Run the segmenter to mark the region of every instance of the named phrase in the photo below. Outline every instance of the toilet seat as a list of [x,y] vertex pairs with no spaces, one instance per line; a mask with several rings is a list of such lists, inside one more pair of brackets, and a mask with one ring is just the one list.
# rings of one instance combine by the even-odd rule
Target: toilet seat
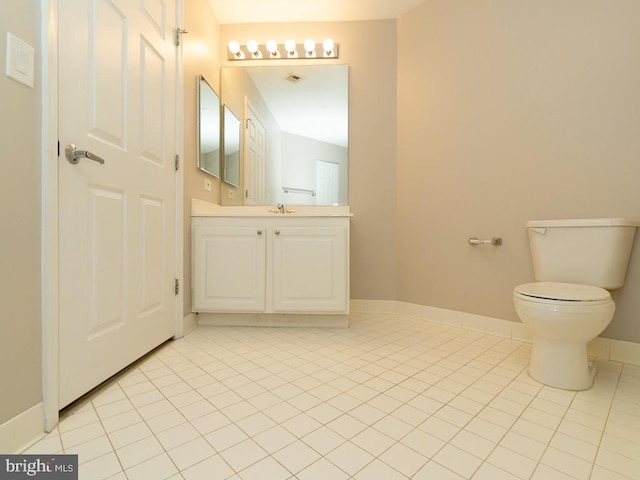
[[610,294],[607,290],[595,286],[569,283],[549,282],[536,282],[519,285],[514,290],[514,296],[520,299],[533,302],[560,305],[599,305],[608,303],[612,301]]

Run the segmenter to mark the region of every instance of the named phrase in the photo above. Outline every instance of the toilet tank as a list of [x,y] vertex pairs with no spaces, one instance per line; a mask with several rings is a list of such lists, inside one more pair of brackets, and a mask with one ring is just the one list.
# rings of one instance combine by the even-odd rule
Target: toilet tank
[[618,218],[542,220],[531,221],[526,224],[532,257],[535,280],[540,281],[550,281],[594,285],[610,290],[620,288],[624,283],[636,229],[640,223],[633,220]]

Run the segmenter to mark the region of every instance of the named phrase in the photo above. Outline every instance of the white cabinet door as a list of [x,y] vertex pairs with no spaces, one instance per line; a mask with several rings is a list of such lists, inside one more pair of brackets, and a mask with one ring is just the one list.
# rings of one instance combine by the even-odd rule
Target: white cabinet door
[[281,227],[275,226],[269,230],[269,238],[271,245],[271,280],[272,304],[274,312],[321,313],[343,313],[347,311],[348,291],[348,230],[346,226]]
[[266,273],[265,250],[265,239],[266,233],[264,227],[204,226],[195,226],[193,232],[193,310],[202,312],[206,311],[261,312],[265,310],[265,277]]

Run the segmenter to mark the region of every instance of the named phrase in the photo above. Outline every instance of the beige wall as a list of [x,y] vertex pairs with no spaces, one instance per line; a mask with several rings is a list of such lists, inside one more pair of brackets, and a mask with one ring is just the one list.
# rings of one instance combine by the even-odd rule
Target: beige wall
[[[220,194],[220,180],[199,170],[196,149],[197,130],[196,89],[198,75],[202,75],[217,93],[220,94],[219,55],[219,25],[207,0],[185,0],[184,7],[185,18],[184,27],[189,33],[182,36],[183,42],[182,48],[184,81],[184,156],[182,168],[184,168],[184,227],[183,278],[184,305],[183,312],[185,316],[191,313],[191,246],[190,211],[191,197],[219,204]],[[212,191],[205,190],[204,185],[205,178],[210,179],[212,183]]]
[[36,65],[40,58],[40,19],[39,0],[16,2],[0,2],[0,63],[3,67],[0,76],[0,104],[2,108],[0,119],[1,142],[0,147],[0,177],[3,181],[0,190],[0,222],[1,228],[0,271],[2,275],[0,294],[2,333],[0,337],[0,384],[3,393],[0,397],[0,424],[42,401],[41,376],[40,244],[41,182],[40,153],[40,97],[41,80],[38,66],[34,89],[27,87],[5,76],[4,72],[7,31],[36,47]]
[[[400,18],[398,22],[398,144],[398,296],[399,300],[517,321],[511,298],[513,286],[533,279],[524,223],[530,219],[614,216],[640,218],[640,56],[638,56],[640,3],[591,0],[516,2],[509,0],[431,0]],[[636,240],[626,284],[614,297],[618,307],[606,336],[640,343],[640,234]],[[505,238],[503,247],[471,247],[466,243],[469,236]]]
[[319,39],[330,37],[340,46],[340,59],[334,63],[349,64],[349,203],[354,214],[351,226],[351,297],[359,299],[394,299],[396,294],[396,230],[395,226],[396,200],[396,24],[395,20],[353,22],[249,24],[221,26],[221,57],[227,59],[226,46],[229,40],[235,39],[244,44],[251,38],[263,44],[272,37],[281,42],[290,37],[300,41],[308,37]]

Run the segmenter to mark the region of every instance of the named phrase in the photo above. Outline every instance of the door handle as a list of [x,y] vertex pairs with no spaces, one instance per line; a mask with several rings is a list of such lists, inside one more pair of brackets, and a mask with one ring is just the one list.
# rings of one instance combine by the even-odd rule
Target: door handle
[[101,164],[105,163],[104,159],[86,150],[78,150],[74,144],[68,144],[65,148],[65,155],[68,161],[72,164],[77,164],[81,158],[86,158],[92,160]]

